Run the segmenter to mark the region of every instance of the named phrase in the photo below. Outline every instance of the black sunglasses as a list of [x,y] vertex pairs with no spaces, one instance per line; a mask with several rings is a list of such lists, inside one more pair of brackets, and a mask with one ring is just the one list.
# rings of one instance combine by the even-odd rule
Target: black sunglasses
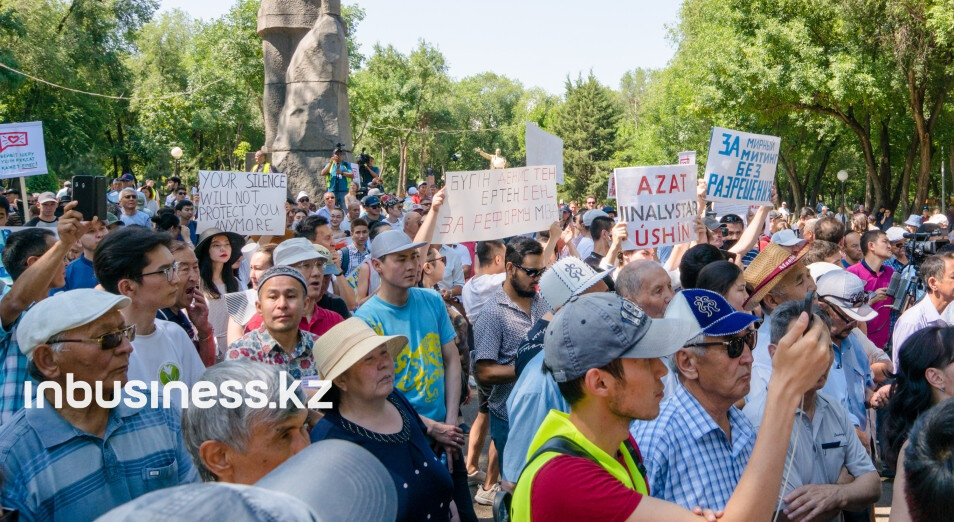
[[52,344],[66,342],[98,343],[102,350],[111,350],[116,348],[121,345],[123,338],[127,339],[131,342],[135,339],[136,329],[135,323],[115,332],[107,333],[97,338],[89,339],[50,339],[47,344]]
[[864,304],[866,304],[870,296],[867,292],[862,291],[853,295],[845,297],[830,295],[819,295],[819,297],[834,301],[837,303],[841,303],[841,306],[847,306],[852,308],[856,308]]
[[530,268],[524,267],[516,263],[512,263],[514,267],[515,267],[521,270],[528,276],[531,278],[535,278],[540,277],[547,268]]
[[748,330],[744,336],[733,338],[727,341],[716,341],[690,344],[685,346],[696,347],[724,346],[726,348],[728,357],[733,359],[741,356],[746,346],[753,350],[757,341],[757,330]]
[[725,224],[726,223],[742,223],[743,221],[740,217],[733,214],[727,214],[721,218],[721,223]]
[[381,208],[381,205],[377,204],[376,205],[372,205],[367,207],[369,209],[374,209],[376,210]]

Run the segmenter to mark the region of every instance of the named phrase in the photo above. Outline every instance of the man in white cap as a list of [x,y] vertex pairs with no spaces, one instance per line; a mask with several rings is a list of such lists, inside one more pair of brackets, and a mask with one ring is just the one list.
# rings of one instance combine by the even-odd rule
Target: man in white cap
[[450,439],[460,441],[456,444],[445,446],[455,485],[455,501],[459,510],[473,512],[469,488],[459,486],[467,484],[467,472],[460,451],[463,435],[458,426],[459,403],[461,390],[461,362],[456,343],[456,334],[441,296],[432,290],[416,287],[421,271],[421,248],[426,242],[414,242],[402,231],[388,230],[375,237],[371,244],[372,267],[380,276],[380,284],[377,293],[356,310],[354,315],[364,320],[381,335],[405,335],[409,343],[396,358],[396,373],[395,386],[402,391],[420,415],[430,431],[436,430],[443,434],[452,433]]
[[[19,347],[28,359],[31,374],[44,384],[44,391],[29,399],[37,404],[20,411],[0,431],[0,459],[4,468],[0,505],[18,511],[21,520],[91,520],[119,505],[154,490],[198,481],[198,476],[182,440],[177,410],[151,407],[147,404],[132,408],[120,394],[125,383],[136,326],[126,324],[120,310],[129,306],[130,298],[91,289],[79,289],[60,293],[38,303],[23,316],[17,334]],[[67,383],[72,381],[86,388],[86,393],[70,393]],[[85,404],[84,396],[93,400]]]
[[900,316],[895,324],[892,339],[892,360],[895,368],[898,368],[898,355],[905,340],[918,330],[934,325],[947,326],[954,320],[954,313],[948,311],[948,306],[954,299],[954,252],[945,252],[929,256],[922,262],[919,273],[926,287],[926,294],[918,303],[911,307]]
[[310,214],[310,198],[308,194],[304,191],[300,191],[296,198],[296,202],[299,208],[304,210]]
[[546,302],[549,312],[539,319],[523,338],[519,345],[516,366],[518,378],[507,400],[506,406],[510,420],[507,444],[508,451],[503,454],[502,465],[503,476],[511,482],[516,481],[525,464],[527,452],[536,430],[551,409],[569,413],[569,405],[560,394],[557,383],[543,368],[544,335],[554,313],[573,297],[584,294],[609,291],[603,279],[616,269],[612,268],[598,273],[576,257],[567,257],[557,261],[540,278],[540,293]]
[[[885,261],[885,265],[889,266],[896,272],[903,272],[908,263],[905,247],[908,239],[904,237],[906,231],[900,227],[891,227],[886,230],[887,238],[891,245],[892,256],[889,260]],[[860,244],[859,242],[858,250],[860,258]]]
[[37,202],[40,208],[39,215],[26,222],[23,226],[34,226],[53,229],[57,228],[56,222],[58,218],[56,217],[55,212],[58,205],[58,200],[52,192],[43,192],[38,197]]

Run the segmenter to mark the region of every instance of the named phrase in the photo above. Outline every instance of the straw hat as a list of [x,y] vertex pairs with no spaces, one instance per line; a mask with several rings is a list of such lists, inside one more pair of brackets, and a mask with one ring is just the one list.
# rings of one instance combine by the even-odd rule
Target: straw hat
[[797,264],[807,252],[808,249],[804,248],[797,253],[793,255],[789,249],[775,243],[769,243],[753,260],[745,270],[743,274],[747,284],[753,289],[752,293],[743,305],[744,309],[751,310],[773,289],[789,270]]
[[336,325],[320,337],[313,346],[313,352],[316,364],[322,379],[333,380],[370,353],[381,346],[386,346],[392,358],[401,352],[408,342],[408,338],[402,335],[390,336],[379,335],[361,319],[352,317]]

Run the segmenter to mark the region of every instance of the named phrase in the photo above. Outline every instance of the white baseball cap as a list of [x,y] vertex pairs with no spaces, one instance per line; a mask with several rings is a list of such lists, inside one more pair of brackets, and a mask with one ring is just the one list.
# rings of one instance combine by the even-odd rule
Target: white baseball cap
[[614,271],[615,267],[604,271],[598,272],[577,257],[567,257],[559,260],[543,273],[539,281],[539,289],[542,296],[551,310],[555,310],[568,302],[571,298],[581,294]]
[[817,281],[817,291],[820,300],[825,300],[828,304],[836,306],[847,315],[860,322],[867,322],[877,317],[878,313],[867,304],[868,297],[864,289],[865,283],[856,275],[844,270],[833,270],[819,277]]
[[889,241],[893,243],[904,239],[904,235],[907,231],[901,227],[894,226],[889,228],[886,232],[887,237]]
[[17,342],[22,353],[30,360],[36,346],[44,344],[56,334],[91,323],[112,310],[124,308],[132,301],[127,297],[93,289],[76,289],[55,294],[37,303],[24,314],[17,327]]
[[273,252],[273,264],[277,266],[281,265],[288,266],[304,261],[315,259],[322,257],[313,247],[311,242],[304,238],[293,238],[284,241],[277,245]]
[[805,240],[797,237],[794,231],[790,229],[782,229],[772,235],[771,241],[785,247],[796,246],[804,243]]

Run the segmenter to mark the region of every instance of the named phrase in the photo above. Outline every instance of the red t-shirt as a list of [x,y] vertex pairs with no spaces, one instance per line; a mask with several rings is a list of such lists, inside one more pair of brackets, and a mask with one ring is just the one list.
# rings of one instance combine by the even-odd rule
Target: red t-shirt
[[[312,317],[303,316],[299,324],[299,329],[306,331],[319,336],[324,334],[334,326],[344,320],[340,314],[320,307],[316,303]],[[263,323],[263,319],[260,313],[256,313],[247,324],[244,331],[247,333],[260,327]]]
[[594,462],[586,458],[567,455],[560,455],[547,462],[535,475],[531,488],[531,515],[533,520],[614,521],[625,521],[633,512],[639,504],[642,498],[641,494],[627,487],[610,473]]

